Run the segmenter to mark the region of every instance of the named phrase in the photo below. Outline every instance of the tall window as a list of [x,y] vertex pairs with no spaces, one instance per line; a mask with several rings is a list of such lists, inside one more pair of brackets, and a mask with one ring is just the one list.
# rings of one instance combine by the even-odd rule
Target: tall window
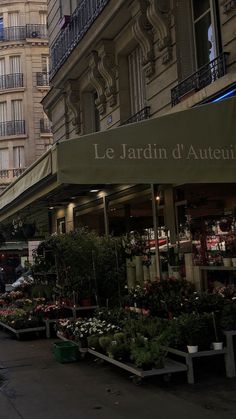
[[10,73],[12,74],[21,73],[21,57],[19,56],[11,56],[10,59]]
[[4,136],[6,135],[6,131],[7,113],[7,103],[5,102],[0,102],[0,136]]
[[195,50],[197,66],[199,68],[207,64],[208,62],[213,60],[218,54],[217,30],[216,9],[216,4],[214,0],[192,0],[193,27],[194,31]]
[[19,12],[12,12],[8,14],[8,26],[10,27],[14,27],[19,26]]
[[0,149],[0,170],[5,170],[9,169],[9,153],[7,148],[5,149]]
[[0,89],[4,89],[5,87],[6,82],[5,77],[4,77],[6,73],[5,72],[5,58],[1,58],[0,61]]
[[23,115],[22,100],[12,100],[11,102],[12,120],[15,121],[22,121],[23,119]]
[[40,24],[45,25],[47,25],[47,13],[40,13]]
[[47,55],[42,55],[42,72],[49,73],[49,56]]
[[146,103],[146,94],[145,79],[142,67],[142,56],[140,48],[136,48],[128,57],[129,77],[130,92],[131,114],[133,115],[135,114],[145,107]]
[[14,168],[25,168],[25,156],[24,147],[22,146],[16,146],[18,147],[13,147],[13,162]]
[[0,16],[0,40],[2,40],[4,36],[4,35],[3,26],[4,28],[3,23],[3,16]]

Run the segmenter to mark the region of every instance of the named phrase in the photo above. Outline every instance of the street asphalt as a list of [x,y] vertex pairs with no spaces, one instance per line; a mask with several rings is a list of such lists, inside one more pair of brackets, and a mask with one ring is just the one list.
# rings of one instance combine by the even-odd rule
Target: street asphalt
[[186,373],[179,373],[172,376],[170,382],[166,383],[161,377],[150,378],[145,380],[142,386],[135,386],[130,378],[129,373],[109,364],[99,362],[92,357],[87,357],[75,363],[67,364],[61,364],[55,360],[52,351],[53,342],[57,339],[50,339],[16,340],[4,332],[0,332],[0,419],[127,419],[181,419],[231,419],[236,417],[236,379],[227,379],[224,375],[224,369],[219,365],[202,364],[196,367],[198,371],[196,384],[190,386],[186,381]]

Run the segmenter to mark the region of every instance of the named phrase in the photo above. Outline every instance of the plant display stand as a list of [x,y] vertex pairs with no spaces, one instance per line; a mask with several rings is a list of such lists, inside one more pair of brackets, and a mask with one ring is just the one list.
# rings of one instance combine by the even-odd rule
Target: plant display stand
[[156,369],[153,368],[149,370],[144,370],[137,368],[131,364],[129,364],[118,361],[92,349],[88,348],[87,352],[93,355],[127,371],[134,375],[133,380],[134,384],[140,384],[144,378],[152,376],[163,375],[165,380],[169,380],[171,374],[179,372],[187,371],[187,366],[181,363],[168,358],[165,360],[165,364],[164,368]]
[[21,334],[23,334],[35,332],[45,331],[45,326],[34,327],[30,328],[22,329],[15,329],[2,322],[0,322],[0,326],[8,330],[16,335],[17,339],[19,339]]
[[217,350],[200,351],[195,353],[190,353],[176,349],[171,348],[167,347],[163,347],[163,349],[165,349],[169,353],[185,358],[185,362],[187,367],[187,379],[189,384],[194,384],[194,376],[193,359],[196,358],[213,356],[218,355],[224,355],[226,374],[227,377],[232,377],[236,375],[233,375],[232,367],[232,363],[230,355],[227,349]]
[[224,335],[226,336],[226,341],[229,358],[228,362],[229,364],[229,370],[231,374],[230,377],[234,377],[236,376],[235,363],[234,344],[233,339],[235,335],[236,337],[236,330],[231,330],[229,331],[224,331]]

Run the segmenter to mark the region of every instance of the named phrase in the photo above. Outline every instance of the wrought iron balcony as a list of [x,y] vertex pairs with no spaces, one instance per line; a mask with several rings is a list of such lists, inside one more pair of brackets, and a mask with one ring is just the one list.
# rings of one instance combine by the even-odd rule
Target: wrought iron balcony
[[8,74],[0,76],[0,90],[2,90],[14,88],[23,87],[23,74],[21,73],[16,73],[14,74]]
[[220,55],[215,59],[210,62],[199,69],[194,73],[185,79],[172,89],[171,90],[171,100],[172,106],[177,105],[183,98],[189,94],[194,93],[209,85],[226,74],[227,68],[226,61],[229,54],[225,52]]
[[40,133],[51,133],[51,125],[50,121],[42,118],[41,120],[40,118]]
[[52,46],[51,51],[51,71],[50,76],[52,77],[59,69],[71,53],[81,40],[85,34],[89,29],[98,16],[103,10],[107,4],[108,4],[109,0],[82,0],[74,12],[71,16],[70,20],[66,27],[62,30],[56,40]]
[[13,178],[18,177],[25,171],[25,168],[17,168],[13,169],[0,169],[0,179],[7,179],[9,182],[13,180]]
[[36,80],[37,86],[49,86],[49,73],[45,72],[39,73],[38,71],[36,74]]
[[149,119],[150,117],[150,107],[148,106],[146,107],[145,107],[135,114],[131,116],[131,117],[121,124],[122,125],[126,125],[132,123],[139,122],[143,120]]
[[25,121],[23,120],[16,120],[12,121],[0,122],[0,136],[22,135],[25,134]]
[[1,28],[0,33],[0,41],[12,41],[23,40],[27,38],[47,38],[47,26],[42,24],[28,24],[24,26],[17,26]]
[[43,24],[27,24],[26,27],[26,37],[29,38],[46,38],[48,37],[47,26]]
[[225,14],[229,13],[232,9],[236,8],[236,0],[231,0],[227,1],[224,5],[224,13],[227,13]]
[[14,27],[10,27],[2,28],[0,32],[0,41],[4,41],[21,40],[26,39],[26,27],[24,26],[12,26]]

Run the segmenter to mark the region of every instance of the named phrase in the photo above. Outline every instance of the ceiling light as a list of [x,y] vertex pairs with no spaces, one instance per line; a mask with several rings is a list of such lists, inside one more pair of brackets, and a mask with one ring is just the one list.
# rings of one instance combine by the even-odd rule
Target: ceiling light
[[91,189],[90,192],[93,193],[99,192],[99,190],[97,189]]

